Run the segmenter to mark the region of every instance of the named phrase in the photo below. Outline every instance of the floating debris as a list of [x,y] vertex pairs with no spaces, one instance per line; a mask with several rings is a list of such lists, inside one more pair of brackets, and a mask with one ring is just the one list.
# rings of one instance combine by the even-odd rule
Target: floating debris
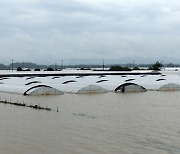
[[78,116],[90,118],[94,119],[95,118],[97,117],[93,116],[92,116],[81,113],[73,113],[73,115]]
[[30,105],[28,106],[27,104],[26,108],[27,107],[40,110],[44,110],[51,111],[51,108],[39,106],[40,105]]
[[32,108],[38,110],[42,110],[51,111],[52,109],[48,107],[43,107],[39,105],[28,105],[24,103],[20,103],[16,102],[17,103],[12,102],[8,102],[7,100],[3,101],[0,101],[1,104],[8,104],[18,106],[27,107]]

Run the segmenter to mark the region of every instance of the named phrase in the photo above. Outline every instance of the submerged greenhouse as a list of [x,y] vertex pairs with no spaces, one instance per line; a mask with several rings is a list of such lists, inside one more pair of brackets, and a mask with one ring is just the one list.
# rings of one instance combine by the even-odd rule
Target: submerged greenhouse
[[179,84],[169,83],[167,84],[166,84],[160,87],[159,90],[162,91],[180,91],[180,85]]
[[77,93],[79,94],[92,93],[104,93],[109,92],[107,90],[99,86],[95,85],[89,85],[87,86],[86,86],[80,89]]
[[148,90],[167,91],[180,91],[180,75],[160,75],[162,74],[154,75],[141,75],[143,74],[135,75],[97,75],[91,75],[81,76],[79,73],[78,75],[54,76],[41,76],[8,77],[1,77],[0,87],[0,91],[3,92],[14,93],[18,93],[24,95],[57,95],[65,93],[85,94],[90,93],[96,93],[117,92],[144,92]]
[[55,95],[62,94],[64,93],[56,89],[46,85],[38,85],[33,87],[32,87],[28,89],[24,92],[24,95]]
[[141,86],[134,83],[125,83],[121,85],[116,88],[115,91],[116,92],[120,91],[121,92],[144,92],[147,90],[145,88]]

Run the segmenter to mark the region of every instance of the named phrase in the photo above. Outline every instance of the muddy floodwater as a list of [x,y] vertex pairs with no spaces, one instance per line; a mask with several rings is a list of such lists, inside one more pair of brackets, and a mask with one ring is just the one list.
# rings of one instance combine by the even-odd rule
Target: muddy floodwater
[[3,154],[180,154],[180,92],[169,92],[147,91],[149,92],[133,93],[111,93],[111,92],[103,94],[68,94],[53,96],[25,96],[13,94],[0,93],[0,99],[15,102],[25,103],[29,105],[39,105],[53,109],[50,111],[40,110],[7,104],[0,104],[0,153]]

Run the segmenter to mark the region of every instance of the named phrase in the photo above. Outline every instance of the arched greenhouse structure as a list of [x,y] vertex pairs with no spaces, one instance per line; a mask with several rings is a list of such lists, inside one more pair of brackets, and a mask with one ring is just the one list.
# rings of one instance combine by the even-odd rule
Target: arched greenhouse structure
[[166,84],[160,87],[159,90],[162,91],[180,91],[180,85],[179,84],[169,83],[167,84]]
[[104,93],[109,92],[107,90],[99,86],[95,85],[89,85],[87,86],[86,86],[80,89],[77,93],[79,94],[92,93]]
[[64,93],[56,89],[46,85],[38,85],[33,87],[32,87],[25,91],[24,94],[25,95],[55,95],[62,94]]
[[145,92],[146,90],[147,89],[137,84],[133,83],[125,83],[119,86],[115,89],[115,92]]

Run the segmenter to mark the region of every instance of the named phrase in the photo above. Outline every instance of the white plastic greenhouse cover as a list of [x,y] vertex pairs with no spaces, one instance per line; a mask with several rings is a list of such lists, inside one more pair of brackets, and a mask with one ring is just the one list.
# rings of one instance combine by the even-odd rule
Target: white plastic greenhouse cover
[[167,83],[169,84],[166,84],[159,88],[160,91],[179,91],[180,89],[180,85],[172,83]]
[[99,86],[95,85],[89,85],[87,86],[82,88],[77,92],[78,94],[89,93],[104,93],[109,92],[107,90]]
[[[24,94],[25,92],[28,94],[47,94],[45,93],[54,94],[60,94],[64,92],[71,93],[97,93],[108,92],[106,91],[113,92],[116,88],[118,92],[119,91],[131,91],[138,92],[136,91],[157,90],[180,90],[180,75],[168,75],[164,76],[160,75],[128,75],[124,76],[118,75],[107,75],[105,76],[93,75],[91,76],[66,76],[56,77],[58,76],[36,77],[10,77],[6,79],[1,80],[0,89],[1,92],[6,92]],[[43,87],[35,87],[40,85],[46,85]],[[120,87],[123,85],[125,87]]]

